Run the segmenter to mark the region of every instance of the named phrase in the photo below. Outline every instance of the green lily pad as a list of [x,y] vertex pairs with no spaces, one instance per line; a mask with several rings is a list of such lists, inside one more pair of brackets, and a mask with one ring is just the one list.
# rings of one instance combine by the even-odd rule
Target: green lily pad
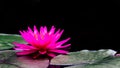
[[0,68],[21,68],[17,66],[12,64],[6,64],[2,63],[1,65],[0,63]]
[[6,43],[0,42],[0,50],[10,49],[14,47],[13,46],[11,43]]
[[29,56],[16,56],[16,54],[15,53],[19,51],[13,50],[3,50],[5,51],[0,51],[0,68],[47,68],[49,64],[49,59],[47,58],[42,59],[44,58],[37,59],[34,59]]
[[37,59],[33,59],[27,56],[20,56],[22,57],[18,57],[16,58],[17,62],[11,63],[17,65],[22,68],[47,68],[49,65],[49,59],[48,58],[44,58],[43,60],[43,58]]
[[109,49],[103,50],[105,49],[100,49],[102,50],[95,51],[83,50],[76,52],[71,52],[67,55],[59,55],[56,57],[52,59],[50,64],[53,65],[72,65],[83,64],[81,65],[88,64],[92,64],[102,60],[104,58],[109,56],[113,56],[116,52],[116,51]]
[[11,43],[16,42],[25,43],[21,36],[16,34],[0,34],[0,50],[10,49],[14,47],[15,46]]
[[[37,59],[35,60],[28,57],[24,57],[26,56],[22,57],[17,57],[17,58],[12,61],[14,62],[10,61],[12,62],[9,62],[5,63],[7,62],[0,63],[0,68],[43,68],[47,68],[49,64],[49,60],[47,59]],[[15,60],[16,60],[16,61],[15,62]],[[10,66],[11,67],[9,67],[9,66]]]
[[3,50],[5,51],[0,51],[0,60],[2,61],[6,60],[10,58],[12,58],[16,56],[16,52],[20,52],[16,50]]
[[19,51],[13,50],[3,50],[5,51],[0,51],[0,68],[20,68],[18,66],[10,63],[9,64],[10,60],[15,61],[11,59],[16,57],[16,54],[15,53]]
[[100,61],[92,64],[88,64],[83,66],[79,65],[78,65],[67,67],[64,68],[120,68],[120,57],[116,57],[110,56],[111,57],[107,57]]
[[25,43],[21,36],[16,34],[0,34],[0,42],[2,42],[11,43],[17,41],[15,42]]

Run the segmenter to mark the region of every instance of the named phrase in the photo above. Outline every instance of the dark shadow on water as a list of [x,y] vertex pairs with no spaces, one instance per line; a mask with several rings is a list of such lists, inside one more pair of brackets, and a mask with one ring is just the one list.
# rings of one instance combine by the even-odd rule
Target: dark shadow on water
[[63,66],[57,65],[49,65],[49,67],[47,68],[62,68],[70,66],[71,65],[63,65],[65,66],[61,65]]

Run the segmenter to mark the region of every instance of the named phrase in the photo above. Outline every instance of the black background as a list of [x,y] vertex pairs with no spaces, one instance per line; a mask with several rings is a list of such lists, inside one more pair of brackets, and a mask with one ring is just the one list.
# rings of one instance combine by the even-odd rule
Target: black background
[[88,49],[92,50],[101,49],[111,49],[118,50],[118,52],[120,48],[116,43],[118,42],[114,42],[118,35],[117,35],[119,31],[119,24],[120,10],[120,2],[115,0],[113,1],[87,1],[67,0],[68,1],[62,0],[47,0],[49,1],[43,0],[2,0],[0,3],[1,7],[0,8],[0,21],[0,33],[17,34],[19,34],[18,30],[27,29],[28,26],[33,27],[33,25],[36,25],[38,27],[46,25],[49,29],[52,25],[55,25],[56,28],[60,28],[65,30],[62,37],[63,38],[71,37],[71,39],[69,42],[72,44],[71,51],[75,51],[83,49]]

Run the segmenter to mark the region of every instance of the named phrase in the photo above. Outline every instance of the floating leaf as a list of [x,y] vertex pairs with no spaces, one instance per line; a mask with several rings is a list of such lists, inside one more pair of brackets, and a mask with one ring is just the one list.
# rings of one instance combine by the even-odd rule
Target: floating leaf
[[16,50],[3,50],[5,51],[0,51],[0,60],[3,61],[13,57],[17,55],[14,54],[18,51]]
[[13,62],[12,58],[15,58],[16,55],[14,54],[18,51],[14,50],[3,50],[5,51],[0,51],[0,68],[20,68],[18,66],[10,63],[9,62],[11,59]]
[[78,65],[67,67],[64,68],[120,68],[120,57],[116,57],[110,56],[112,57],[107,57],[100,61],[92,64],[85,65],[81,67],[81,65]]
[[14,47],[15,46],[11,43],[14,42],[18,42],[25,43],[23,39],[22,39],[20,35],[12,34],[0,34],[0,50],[10,49]]
[[14,47],[13,46],[11,43],[6,43],[0,42],[0,50],[10,49]]
[[49,60],[47,58],[43,59],[33,59],[29,57],[25,56],[21,56],[23,57],[19,57],[15,60],[17,60],[17,62],[12,63],[19,66],[22,68],[47,68],[49,64]]
[[46,58],[42,59],[43,58],[39,59],[33,59],[27,56],[24,56],[16,57],[15,53],[18,51],[12,50],[6,50],[4,51],[0,51],[0,68],[47,68],[49,64],[49,59]]
[[84,50],[76,52],[71,52],[67,55],[59,55],[56,57],[52,59],[50,64],[53,65],[70,65],[83,64],[81,65],[87,64],[91,64],[99,61],[106,57],[113,55],[117,52],[116,51],[109,49],[105,50],[101,49],[102,50],[94,51]]
[[11,43],[15,41],[18,42],[25,43],[21,36],[16,34],[0,34],[0,42],[2,42]]
[[2,63],[1,65],[0,63],[0,68],[21,68],[17,66],[12,64],[6,64]]

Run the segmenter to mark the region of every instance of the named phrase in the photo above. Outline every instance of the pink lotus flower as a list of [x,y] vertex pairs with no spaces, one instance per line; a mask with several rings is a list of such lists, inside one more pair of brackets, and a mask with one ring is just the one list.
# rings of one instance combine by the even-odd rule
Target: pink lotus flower
[[50,57],[54,57],[59,54],[66,54],[69,52],[66,50],[64,50],[70,46],[70,44],[65,44],[64,46],[64,42],[65,43],[71,38],[64,39],[66,40],[58,41],[62,34],[64,30],[62,30],[58,29],[55,33],[55,28],[53,25],[48,33],[46,25],[45,27],[41,26],[40,29],[40,33],[37,29],[35,25],[33,31],[32,30],[29,26],[27,31],[20,31],[20,33],[23,38],[27,43],[28,44],[24,44],[15,42],[13,43],[16,47],[13,49],[18,50],[22,50],[22,51],[17,53],[17,55],[32,55],[33,58],[37,58],[41,56],[42,55],[46,55]]

